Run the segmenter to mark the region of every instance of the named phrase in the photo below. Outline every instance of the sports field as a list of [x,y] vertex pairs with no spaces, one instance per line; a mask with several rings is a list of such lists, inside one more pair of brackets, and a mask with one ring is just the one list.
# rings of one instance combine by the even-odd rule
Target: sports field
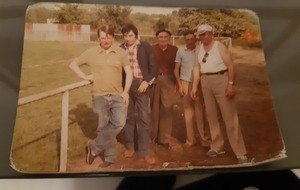
[[[234,46],[231,50],[235,64],[236,76],[236,86],[238,93],[236,98],[239,118],[247,149],[249,158],[254,158],[257,163],[270,159],[279,154],[284,148],[276,121],[270,93],[268,77],[266,71],[263,50],[256,48],[251,49]],[[24,172],[57,172],[59,164],[62,93],[54,96],[18,107],[12,149],[12,161],[17,169]],[[54,89],[66,85],[81,81],[68,67],[71,61],[88,47],[98,44],[91,43],[24,41],[21,82],[20,87],[20,98]],[[138,161],[134,158],[126,159],[121,156],[125,148],[120,137],[117,145],[119,153],[118,162],[106,170],[113,171],[141,169],[159,170],[163,169],[163,163],[168,162],[168,167],[185,169],[187,163],[197,167],[207,167],[221,165],[225,166],[235,164],[236,159],[227,142],[226,147],[226,154],[209,159],[205,154],[206,150],[199,145],[186,149],[181,147],[185,140],[185,128],[181,109],[176,109],[174,116],[173,137],[174,135],[173,149],[167,150],[156,145],[151,145],[151,154],[157,158],[157,164],[150,166]],[[67,172],[76,172],[100,171],[97,166],[102,160],[95,160],[94,165],[86,165],[85,160],[85,147],[88,139],[95,137],[95,130],[97,126],[97,120],[92,112],[90,91],[91,85],[70,91],[69,110],[69,118],[68,155]],[[87,73],[89,68],[85,68]]]

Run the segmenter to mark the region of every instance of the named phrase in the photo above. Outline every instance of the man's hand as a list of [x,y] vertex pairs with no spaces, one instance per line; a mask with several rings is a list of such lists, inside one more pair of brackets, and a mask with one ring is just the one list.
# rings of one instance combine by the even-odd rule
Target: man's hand
[[227,97],[229,98],[233,98],[235,95],[236,94],[235,89],[233,85],[228,84],[227,89],[226,87],[226,92],[225,92]]
[[197,89],[195,89],[193,88],[190,93],[191,98],[194,100],[196,100],[198,98],[197,93]]
[[142,93],[146,92],[147,88],[149,87],[149,83],[145,81],[142,81],[142,82],[137,90],[138,93]]
[[92,75],[87,75],[89,76],[85,76],[84,79],[85,80],[91,81],[89,82],[92,83],[94,82],[94,76]]
[[123,101],[127,107],[129,103],[129,94],[126,92],[124,92],[119,95],[123,98]]
[[185,92],[183,87],[182,84],[179,84],[178,87],[178,92],[181,96],[185,96],[186,94],[186,92]]

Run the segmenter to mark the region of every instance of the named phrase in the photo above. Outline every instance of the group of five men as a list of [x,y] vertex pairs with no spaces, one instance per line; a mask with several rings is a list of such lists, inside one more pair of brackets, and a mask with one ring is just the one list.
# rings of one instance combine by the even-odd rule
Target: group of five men
[[[70,63],[70,68],[81,78],[92,81],[93,85],[92,94],[93,110],[98,116],[97,138],[89,141],[87,147],[87,163],[91,164],[99,154],[103,154],[104,159],[99,167],[106,168],[115,162],[117,155],[115,144],[115,137],[123,130],[125,148],[124,157],[132,157],[136,154],[148,164],[155,164],[155,158],[150,155],[149,149],[151,140],[164,147],[169,148],[172,130],[173,105],[180,94],[184,111],[186,127],[186,141],[183,147],[188,148],[196,143],[194,128],[194,117],[196,122],[201,145],[210,148],[206,155],[212,157],[224,153],[224,141],[219,124],[217,106],[219,107],[224,120],[229,142],[240,164],[247,162],[246,151],[238,120],[237,114],[234,104],[234,78],[233,63],[226,47],[213,39],[213,30],[211,26],[206,24],[198,26],[196,33],[192,32],[185,33],[184,37],[186,45],[183,49],[169,44],[171,33],[167,30],[163,29],[156,32],[157,44],[151,46],[146,42],[139,40],[137,28],[131,24],[126,24],[121,31],[125,41],[120,45],[114,45],[114,29],[108,26],[99,27],[97,34],[100,45],[88,49]],[[90,65],[91,75],[86,75],[79,67],[84,64]],[[209,126],[209,132],[204,125],[203,111],[206,110],[206,116]],[[196,47],[196,35],[200,38],[201,45]],[[202,90],[198,89],[201,80]],[[149,116],[149,104],[151,108],[151,113]],[[135,141],[135,134],[138,135]]]

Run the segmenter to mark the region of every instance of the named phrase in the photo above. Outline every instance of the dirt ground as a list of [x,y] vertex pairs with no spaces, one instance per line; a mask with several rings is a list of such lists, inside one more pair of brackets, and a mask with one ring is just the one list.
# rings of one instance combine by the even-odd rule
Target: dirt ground
[[[265,66],[265,61],[262,49],[248,49],[235,48],[231,50],[235,58],[236,84],[237,93],[236,100],[236,104],[240,121],[240,124],[248,153],[247,156],[254,161],[244,166],[251,166],[278,159],[282,152],[284,148],[279,129],[276,121],[275,112],[270,94],[269,83],[268,77]],[[189,170],[195,168],[234,167],[239,166],[235,157],[228,143],[227,136],[225,134],[226,143],[225,145],[226,153],[212,158],[206,156],[207,149],[198,144],[186,149],[181,146],[185,141],[185,129],[184,118],[180,103],[178,103],[178,107],[174,109],[173,130],[172,149],[166,149],[154,143],[150,146],[151,155],[156,158],[156,164],[149,165],[135,157],[131,158],[124,158],[122,155],[125,149],[121,139],[121,133],[119,136],[119,142],[117,143],[118,155],[118,159],[116,163],[103,170],[97,166],[103,161],[98,157],[92,165],[87,165],[85,161],[85,157],[75,160],[68,160],[67,172],[90,172],[94,171],[99,172],[115,171],[118,172],[127,171],[152,170],[150,171],[175,169],[178,170]],[[224,125],[222,122],[222,129],[225,135]]]

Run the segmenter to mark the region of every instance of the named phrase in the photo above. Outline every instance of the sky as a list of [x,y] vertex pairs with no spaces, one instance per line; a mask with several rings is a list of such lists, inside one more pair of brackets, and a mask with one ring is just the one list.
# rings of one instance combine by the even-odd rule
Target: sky
[[138,6],[131,6],[132,12],[133,13],[137,13],[137,12],[141,13],[152,14],[170,14],[175,10],[179,10],[179,8],[168,8],[160,7]]

